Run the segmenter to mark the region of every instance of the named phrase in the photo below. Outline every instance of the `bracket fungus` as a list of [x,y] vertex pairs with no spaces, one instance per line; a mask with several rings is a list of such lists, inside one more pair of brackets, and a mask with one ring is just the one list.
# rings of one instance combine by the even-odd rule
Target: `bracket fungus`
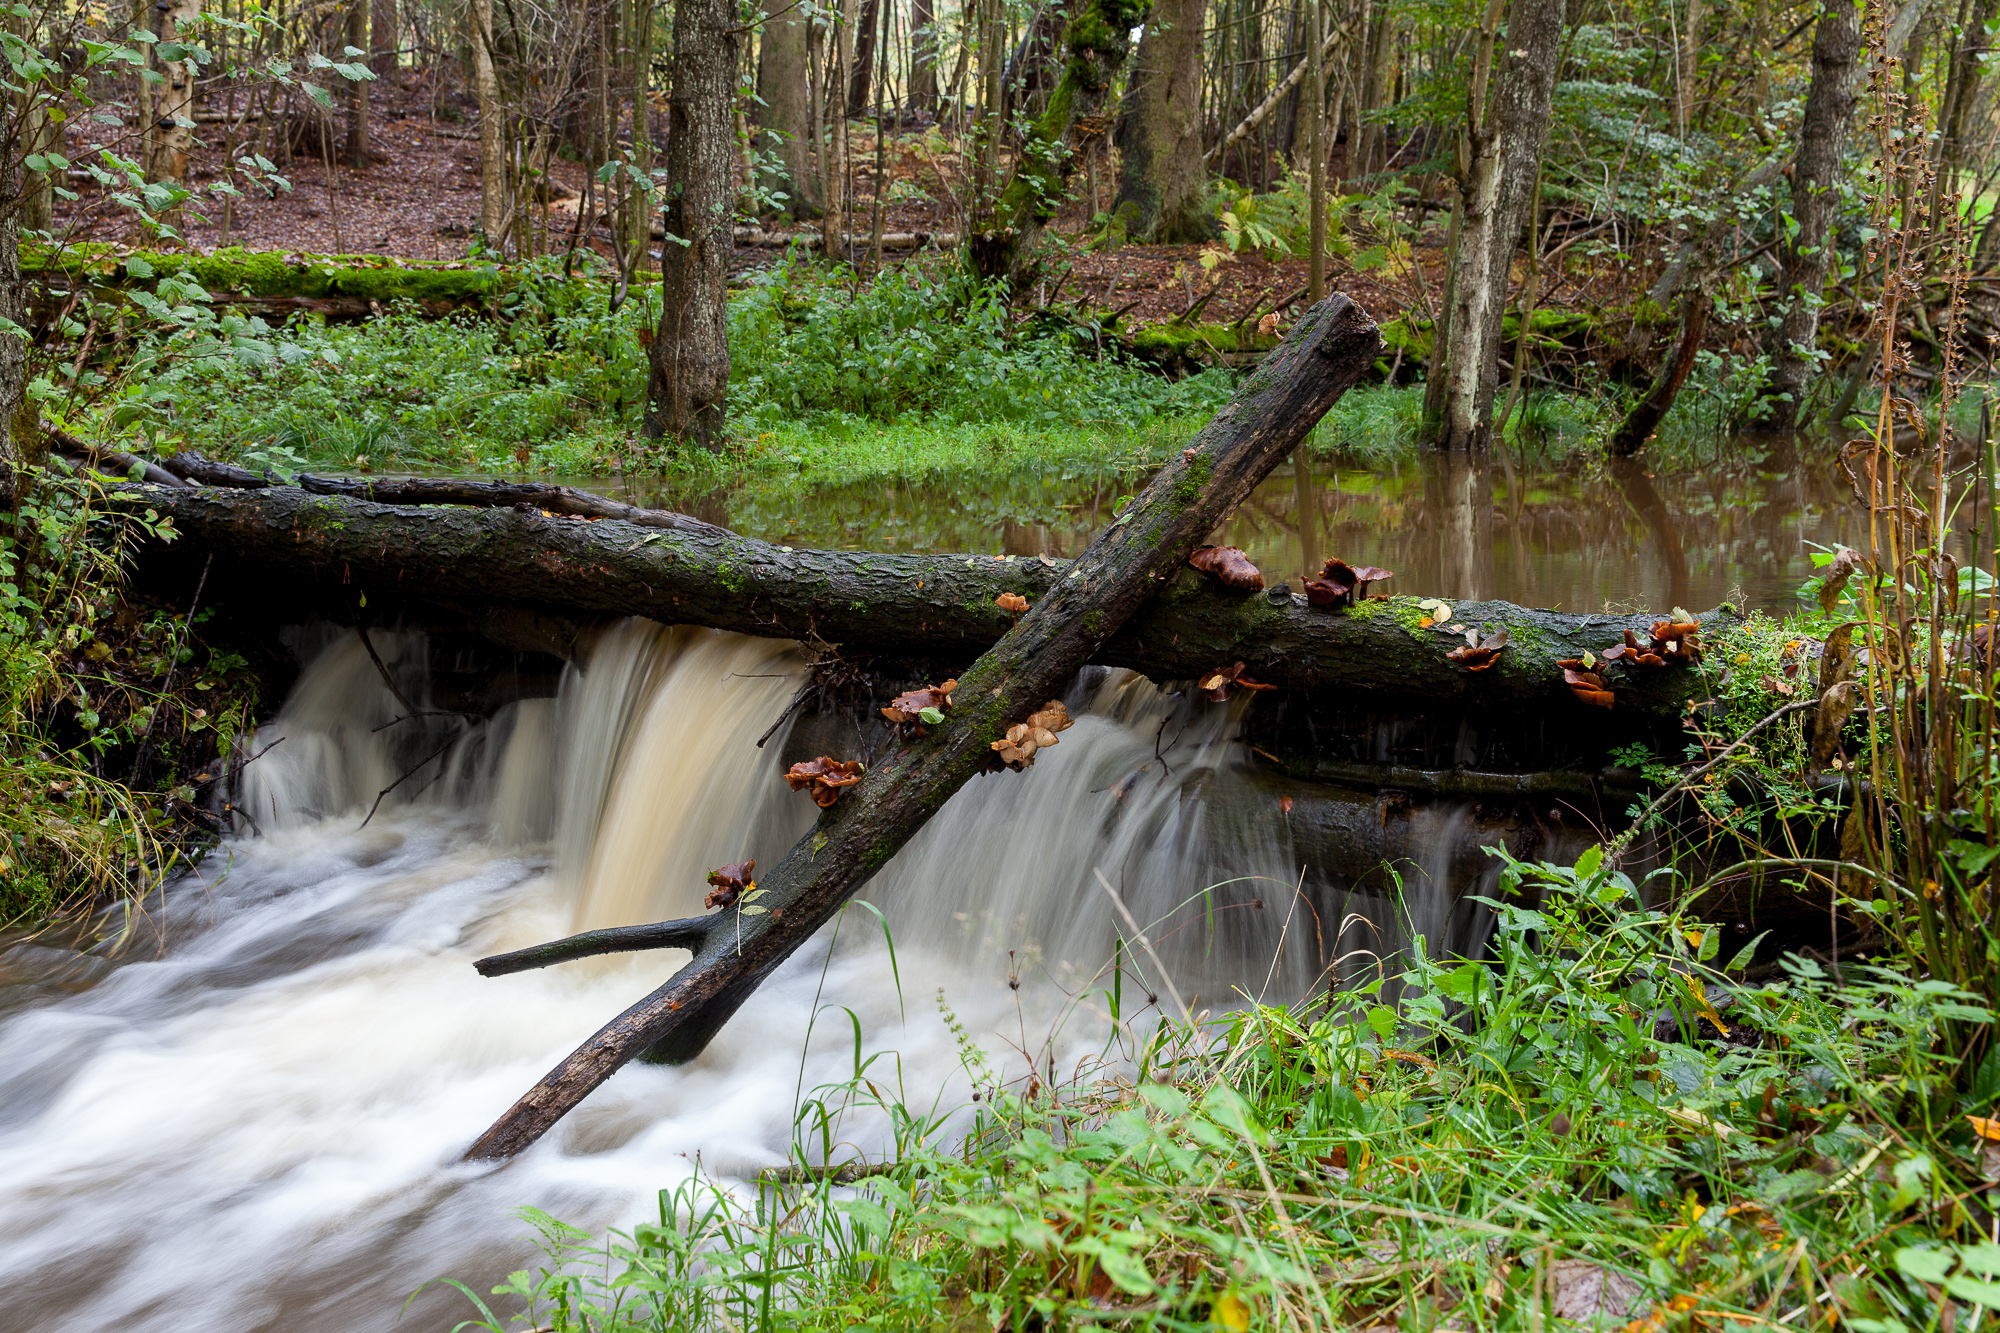
[[1197,547],[1188,558],[1189,565],[1214,576],[1227,587],[1247,591],[1261,591],[1265,585],[1264,576],[1239,547],[1214,545]]
[[1470,671],[1482,671],[1490,668],[1497,659],[1500,652],[1509,645],[1510,638],[1505,627],[1483,638],[1477,629],[1468,629],[1465,635],[1467,643],[1447,653],[1445,657]]
[[809,790],[814,803],[823,808],[831,807],[837,800],[841,789],[859,783],[865,770],[861,761],[838,761],[826,755],[812,760],[795,763],[786,774],[786,780],[793,791]]
[[1058,744],[1057,734],[1074,724],[1061,701],[1050,700],[1023,722],[1010,727],[1002,740],[989,743],[1007,766],[1021,772],[1031,766],[1037,750]]
[[1336,609],[1356,603],[1367,598],[1369,584],[1395,577],[1393,571],[1373,566],[1353,566],[1336,557],[1325,561],[1320,578],[1306,580],[1306,595],[1310,605],[1324,609]]
[[1229,666],[1215,668],[1203,674],[1196,684],[1210,702],[1226,702],[1235,688],[1259,691],[1275,689],[1274,685],[1257,682],[1243,675],[1246,663],[1238,661]]
[[752,874],[756,862],[753,858],[744,862],[727,864],[710,872],[706,882],[713,886],[704,899],[704,908],[727,908],[734,905],[741,894],[755,886]]
[[941,724],[944,712],[952,707],[951,693],[958,685],[957,679],[948,679],[941,684],[904,692],[880,710],[882,716],[908,736],[920,737],[925,734],[925,726]]
[[1613,707],[1614,697],[1600,672],[1594,669],[1597,664],[1587,656],[1583,658],[1561,660],[1557,665],[1562,669],[1565,683],[1580,702],[1593,706],[1609,709]]

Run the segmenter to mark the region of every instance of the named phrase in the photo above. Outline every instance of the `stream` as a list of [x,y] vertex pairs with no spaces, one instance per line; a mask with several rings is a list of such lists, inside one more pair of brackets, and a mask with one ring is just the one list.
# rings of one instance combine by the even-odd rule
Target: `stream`
[[[459,1163],[469,1141],[585,1036],[667,977],[686,955],[655,951],[482,980],[473,959],[579,930],[700,913],[707,869],[751,855],[771,866],[811,823],[812,807],[780,781],[784,732],[756,744],[794,694],[803,665],[789,644],[627,620],[602,630],[549,698],[518,700],[486,720],[428,713],[425,688],[441,648],[419,634],[377,631],[374,645],[419,714],[408,716],[352,631],[322,624],[287,631],[302,672],[279,714],[257,733],[237,792],[241,829],[134,920],[122,948],[78,951],[54,936],[0,944],[0,1278],[43,1330],[379,1330],[422,1282],[451,1275],[482,1291],[534,1259],[524,1203],[596,1231],[653,1217],[657,1192],[696,1172],[731,1183],[786,1162],[798,1097],[850,1077],[859,1053],[916,1105],[957,1105],[969,1090],[948,1018],[961,1022],[1008,1078],[1025,1078],[1029,1058],[1068,1069],[1102,1048],[1111,1021],[1100,996],[1120,933],[1100,870],[1154,935],[1175,985],[1195,1009],[1306,994],[1325,974],[1362,975],[1416,931],[1444,950],[1476,948],[1484,923],[1459,903],[1491,876],[1460,844],[1477,836],[1468,806],[1419,809],[1402,902],[1302,868],[1277,803],[1244,804],[1250,756],[1231,739],[1247,704],[1200,706],[1129,674],[1086,670],[1065,700],[1079,722],[1025,774],[976,777],[861,894],[879,913],[854,908],[786,964],[691,1065],[626,1067],[533,1149],[505,1165]],[[1591,481],[1330,469],[1273,478],[1228,528],[1268,571],[1291,572],[1333,553],[1398,569],[1397,590],[1598,609],[1601,603],[1708,606],[1740,587],[1752,605],[1781,606],[1810,571],[1810,547],[1852,534],[1843,481],[1798,464],[1790,471]],[[760,511],[752,496],[721,517],[747,532],[800,544],[1069,554],[1108,518],[1115,492],[1097,480],[1010,479],[978,498],[841,491]],[[435,1287],[412,1304],[403,1326],[442,1330],[472,1312],[457,1295]],[[861,1117],[844,1126],[850,1145],[878,1148],[887,1131]]]

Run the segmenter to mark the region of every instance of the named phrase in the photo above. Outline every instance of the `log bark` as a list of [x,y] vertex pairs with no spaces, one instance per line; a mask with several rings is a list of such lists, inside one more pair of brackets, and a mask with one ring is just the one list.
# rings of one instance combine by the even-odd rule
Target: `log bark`
[[761,149],[773,154],[782,165],[786,214],[795,219],[809,218],[818,212],[818,184],[812,164],[811,120],[808,102],[809,66],[807,55],[808,18],[803,10],[782,0],[767,0],[760,40],[758,71],[758,97],[763,104],[759,117]]
[[[1060,691],[1131,615],[1183,566],[1191,549],[1235,508],[1371,364],[1380,347],[1379,333],[1364,312],[1342,296],[1317,306],[1176,461],[1159,473],[1122,519],[1100,534],[1058,583],[961,677],[949,721],[879,762],[761,882],[763,914],[720,911],[693,960],[667,983],[609,1023],[529,1091],[470,1147],[467,1158],[508,1158],[528,1146],[623,1064],[642,1053],[675,1062],[693,1058],[768,975],[873,876],[966,781],[988,768],[994,740]],[[999,779],[1033,781],[1032,772]]]
[[[401,507],[285,486],[243,491],[220,484],[180,491],[133,485],[121,493],[172,518],[182,537],[173,550],[218,555],[217,585],[249,601],[278,595],[302,614],[314,603],[348,607],[359,592],[384,616],[397,604],[483,621],[502,610],[533,612],[537,649],[567,656],[576,621],[631,615],[764,636],[838,644],[844,653],[970,660],[1008,632],[1010,620],[993,602],[1003,592],[1039,600],[1071,573],[1072,562],[950,554],[914,555],[787,549],[674,515],[660,526],[614,518],[593,520],[511,508]],[[1462,638],[1415,625],[1421,614],[1409,596],[1335,613],[1312,608],[1286,586],[1243,595],[1185,568],[1157,585],[1152,599],[1100,647],[1095,662],[1139,670],[1157,680],[1186,679],[1240,658],[1258,680],[1302,690],[1337,692],[1372,701],[1571,708],[1556,661],[1614,645],[1625,628],[1645,629],[1650,615],[1567,615],[1495,602],[1454,602],[1462,623],[1509,629],[1513,644],[1485,672],[1469,673],[1444,657]],[[1700,685],[1694,673],[1674,671],[1616,679],[1617,706],[1671,717]],[[1726,612],[1706,617],[1718,629],[1733,622]],[[1410,595],[1455,590],[1410,588]]]
[[1207,241],[1215,230],[1214,220],[1206,215],[1207,173],[1201,150],[1201,105],[1203,34],[1206,0],[1156,0],[1141,41],[1114,138],[1120,153],[1119,187],[1112,211],[1133,241],[1174,243]]

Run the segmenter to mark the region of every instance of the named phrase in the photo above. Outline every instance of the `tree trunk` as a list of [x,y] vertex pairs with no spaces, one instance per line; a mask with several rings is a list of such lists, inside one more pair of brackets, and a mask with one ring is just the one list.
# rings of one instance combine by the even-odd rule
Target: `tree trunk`
[[1852,68],[1859,56],[1860,40],[1853,0],[1829,0],[1818,19],[1812,51],[1813,68],[1792,173],[1792,212],[1796,231],[1780,230],[1779,252],[1787,300],[1775,335],[1770,382],[1774,401],[1771,425],[1778,430],[1796,426],[1808,385],[1818,371],[1817,332],[1823,289],[1832,258],[1831,233],[1838,209],[1842,153],[1855,100]]
[[[1381,340],[1366,316],[1343,298],[1317,308],[1206,428],[1185,455],[1160,473],[1120,523],[1102,532],[1059,583],[962,676],[950,720],[880,761],[761,882],[760,915],[723,911],[709,918],[694,959],[663,986],[609,1023],[517,1102],[467,1152],[468,1159],[506,1158],[524,1149],[623,1064],[638,1055],[678,1062],[693,1058],[769,974],[873,876],[965,782],[989,768],[995,756],[990,744],[1053,696],[1155,590],[1183,565],[1190,550],[1237,505],[1372,362]],[[1000,781],[1034,781],[1031,773],[1000,777]]]
[[[25,397],[27,345],[21,335],[0,330],[0,514],[14,509],[19,500],[23,468],[38,462],[38,434],[32,428]],[[28,319],[18,251],[19,227],[4,221],[17,205],[22,182],[21,167],[12,159],[0,160],[0,318],[19,328]],[[0,142],[10,142],[15,130],[16,109],[12,97],[0,96]]]
[[1681,337],[1674,353],[1661,368],[1648,392],[1632,410],[1610,438],[1607,448],[1612,458],[1634,457],[1651,438],[1673,405],[1696,360],[1713,301],[1705,282],[1692,282],[1684,289]]
[[845,95],[846,116],[850,119],[863,117],[867,109],[870,84],[873,77],[877,43],[883,20],[882,0],[863,0],[854,43]]
[[[370,81],[366,79],[347,80],[348,110],[344,154],[351,168],[362,169],[368,167],[370,150],[369,123]],[[343,63],[350,61],[367,63],[371,40],[369,31],[371,0],[351,0],[346,21],[346,44],[349,49],[361,52],[362,56],[343,55]]]
[[508,220],[506,149],[503,121],[505,114],[497,72],[492,0],[474,0],[469,9],[475,87],[480,115],[481,201],[480,225],[486,245],[498,245]]
[[401,33],[396,0],[371,0],[372,10],[369,25],[369,68],[379,79],[395,73],[400,61]]
[[[54,176],[49,172],[24,171],[19,226],[23,232],[47,232],[53,229]],[[62,152],[61,127],[51,116],[45,100],[38,98],[20,117],[22,128],[22,156]]]
[[739,53],[736,8],[729,0],[676,0],[664,226],[661,323],[650,350],[651,370],[644,427],[647,436],[719,453],[723,448],[729,361],[725,315],[725,281],[733,240],[735,158],[731,117]]
[[[807,19],[797,7],[784,12],[765,19],[761,35],[758,71],[758,95],[763,104],[760,123],[760,148],[775,155],[783,168],[783,187],[787,195],[786,212],[797,220],[817,214],[819,189],[812,167],[807,50]],[[774,0],[767,0],[767,8],[784,8]]]
[[1064,201],[1073,159],[1067,140],[1077,118],[1097,115],[1105,103],[1130,50],[1130,31],[1146,18],[1151,0],[1082,0],[1065,33],[1066,60],[1063,73],[1045,109],[1028,128],[1012,178],[999,199],[990,228],[972,239],[971,259],[976,270],[987,276],[1006,275],[1018,283],[1024,280],[1034,261],[1042,229]]
[[[216,555],[215,587],[239,605],[280,604],[289,616],[350,608],[359,592],[381,616],[468,621],[506,642],[566,657],[587,624],[628,614],[761,636],[835,643],[844,655],[969,661],[1007,633],[1010,621],[994,600],[1007,592],[1038,602],[1070,576],[1072,564],[957,554],[915,555],[784,549],[677,514],[638,510],[563,488],[426,479],[365,481],[305,478],[310,490],[287,486],[235,490],[231,475],[175,457],[169,469],[210,483],[193,489],[129,488],[133,504],[171,516],[182,537],[172,551]],[[1327,697],[1503,709],[1571,707],[1557,662],[1619,643],[1623,628],[1646,628],[1652,618],[1565,614],[1455,600],[1472,586],[1407,589],[1448,595],[1463,623],[1514,630],[1514,642],[1490,669],[1471,673],[1446,658],[1461,636],[1415,628],[1415,602],[1374,603],[1362,614],[1316,610],[1290,591],[1245,595],[1187,568],[1159,583],[1151,600],[1098,648],[1095,663],[1139,670],[1159,681],[1185,680],[1242,659],[1255,679]],[[1699,681],[1695,673],[1649,672],[1618,683],[1618,708],[1674,717]],[[1459,506],[1477,524],[1477,481],[1437,498],[1440,514]],[[1461,544],[1472,545],[1480,529],[1461,526]],[[427,506],[401,509],[363,495]],[[446,502],[477,502],[486,508],[440,508]]]
[[[1512,265],[1540,164],[1565,22],[1565,0],[1515,0],[1509,10],[1504,46],[1496,49],[1490,24],[1473,81],[1474,98],[1463,143],[1457,204],[1458,234],[1426,394],[1424,424],[1427,440],[1440,449],[1483,449],[1491,432],[1502,326]],[[1486,74],[1498,54],[1498,71],[1492,108],[1484,107]],[[1497,17],[1497,0],[1488,17]]]
[[[187,185],[194,126],[193,99],[196,73],[191,61],[161,58],[160,70],[163,80],[154,91],[154,152],[149,175],[153,181],[183,186]],[[201,15],[201,0],[170,0],[158,7],[160,48],[180,42],[182,29],[192,27]]]
[[1142,37],[1116,131],[1116,144],[1121,153],[1120,180],[1113,210],[1132,240],[1150,243],[1192,243],[1208,239],[1215,227],[1205,210],[1207,175],[1202,152],[1201,97],[1205,0],[1156,0]]
[[909,92],[909,105],[914,112],[935,114],[938,110],[938,84],[937,61],[940,45],[936,28],[934,0],[912,0],[910,26],[911,65]]

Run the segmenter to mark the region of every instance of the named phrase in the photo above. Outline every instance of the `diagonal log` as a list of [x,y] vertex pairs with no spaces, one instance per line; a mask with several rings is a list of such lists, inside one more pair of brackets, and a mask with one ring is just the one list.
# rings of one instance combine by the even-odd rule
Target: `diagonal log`
[[477,959],[474,966],[482,976],[495,977],[545,967],[579,959],[614,953],[667,948],[699,949],[718,918],[690,918],[626,927],[614,927],[588,931],[556,941]]
[[[694,1057],[759,984],[906,843],[949,798],[995,758],[990,744],[1059,691],[1133,613],[1181,568],[1191,550],[1284,458],[1371,363],[1381,342],[1374,324],[1347,297],[1335,296],[1315,307],[1175,462],[1164,468],[1122,518],[1101,534],[1015,625],[960,678],[954,711],[925,737],[893,751],[821,817],[817,826],[763,880],[762,914],[719,912],[691,962],[660,988],[603,1027],[532,1088],[470,1147],[468,1158],[506,1158],[523,1150],[627,1061],[643,1053],[675,1062]],[[996,776],[993,781],[1033,781],[1031,772]]]

